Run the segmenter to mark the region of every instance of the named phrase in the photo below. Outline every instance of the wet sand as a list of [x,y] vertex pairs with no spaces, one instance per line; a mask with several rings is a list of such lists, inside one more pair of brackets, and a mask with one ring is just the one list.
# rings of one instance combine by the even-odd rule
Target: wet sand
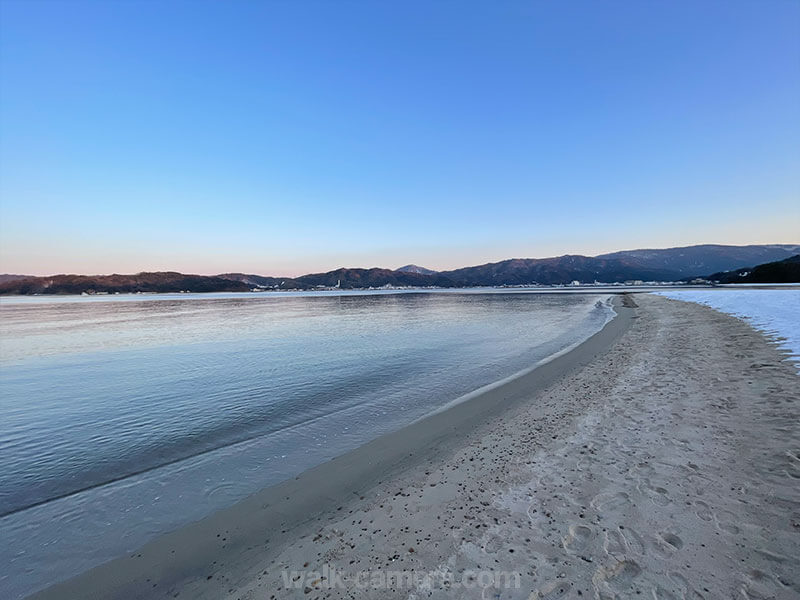
[[[586,343],[531,372],[248,499],[205,520],[157,539],[129,557],[118,559],[37,595],[41,598],[557,598],[796,598],[800,591],[800,381],[780,350],[745,323],[702,306],[637,294],[638,308],[619,308],[620,316]],[[375,576],[388,573],[409,575],[388,583]],[[515,577],[489,581],[499,571]],[[441,578],[422,577],[433,572],[448,575]]]

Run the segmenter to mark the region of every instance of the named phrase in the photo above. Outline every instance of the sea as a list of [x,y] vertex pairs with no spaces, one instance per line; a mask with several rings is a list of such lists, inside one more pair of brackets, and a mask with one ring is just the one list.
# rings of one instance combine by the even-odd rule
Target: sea
[[0,299],[0,559],[0,598],[19,598],[133,550],[153,538],[226,507],[267,486],[283,481],[386,433],[397,430],[485,385],[507,378],[577,344],[599,331],[614,315],[608,294],[572,294],[513,291],[460,290],[456,291],[340,292],[7,297]]

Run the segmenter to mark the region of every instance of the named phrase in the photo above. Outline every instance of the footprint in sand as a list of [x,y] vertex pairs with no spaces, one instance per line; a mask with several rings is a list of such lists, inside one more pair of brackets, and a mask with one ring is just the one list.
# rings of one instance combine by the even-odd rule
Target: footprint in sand
[[637,463],[631,470],[632,474],[634,472],[638,479],[646,478],[651,476],[655,473],[655,469],[651,465],[647,463]]
[[593,535],[592,529],[582,525],[575,524],[570,525],[568,534],[562,540],[562,545],[569,553],[585,554],[590,547]]
[[643,479],[641,484],[636,488],[643,493],[657,506],[666,506],[672,502],[668,494],[668,490],[662,487],[655,485],[651,485],[650,481],[646,479]]
[[487,533],[480,548],[487,554],[496,554],[508,546],[508,538],[492,533]]
[[677,572],[671,572],[667,575],[675,584],[681,588],[681,595],[678,597],[685,598],[703,598],[691,584],[687,578]]
[[670,498],[660,492],[656,492],[658,493],[648,495],[651,501],[655,505],[662,507],[666,506],[672,502]]
[[694,505],[698,507],[695,513],[699,519],[707,522],[713,520],[713,512],[710,508],[705,502],[699,501],[695,501]]
[[717,524],[720,530],[732,535],[736,535],[740,533],[740,528],[732,523],[720,522],[718,520]]
[[615,511],[626,507],[629,503],[629,497],[627,493],[623,492],[617,492],[613,493],[602,493],[597,495],[591,502],[591,506],[598,511],[602,512],[609,511]]
[[722,531],[732,535],[736,535],[740,532],[740,528],[731,521],[736,521],[736,515],[729,511],[717,511],[714,516],[716,520],[717,527]]
[[617,561],[614,565],[601,567],[596,570],[592,578],[593,584],[598,597],[602,598],[611,595],[612,597],[618,594],[627,595],[624,593],[630,591],[635,579],[641,574],[642,570],[640,566],[635,561],[627,559],[622,561]]
[[609,530],[605,532],[605,539],[603,545],[603,549],[607,554],[620,560],[626,557],[635,556],[642,556],[646,554],[645,544],[642,538],[638,533],[631,529],[623,527],[617,530]]
[[627,547],[624,540],[619,531],[614,530],[610,530],[605,532],[605,540],[603,546],[604,550],[607,554],[620,560],[623,559],[627,551]]
[[591,457],[582,457],[576,462],[575,469],[580,472],[592,472],[596,467],[597,460]]
[[677,535],[671,532],[663,532],[655,537],[654,543],[652,545],[653,548],[660,557],[664,558],[668,558],[674,554],[677,551],[683,548],[683,540]]
[[645,555],[645,544],[642,537],[635,530],[628,528],[620,528],[620,532],[628,548],[630,553],[637,555]]
[[652,592],[655,600],[684,600],[685,596],[682,594],[678,595],[666,589],[659,585],[657,585]]

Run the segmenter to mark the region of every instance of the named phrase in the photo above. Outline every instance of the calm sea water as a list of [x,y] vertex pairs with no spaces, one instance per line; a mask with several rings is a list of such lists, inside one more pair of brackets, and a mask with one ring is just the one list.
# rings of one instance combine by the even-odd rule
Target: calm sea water
[[150,297],[1,299],[0,304],[0,474],[0,596],[19,597],[134,549],[160,533],[176,528],[417,419],[475,389],[512,374],[588,337],[605,325],[612,312],[599,294],[452,293],[182,295]]

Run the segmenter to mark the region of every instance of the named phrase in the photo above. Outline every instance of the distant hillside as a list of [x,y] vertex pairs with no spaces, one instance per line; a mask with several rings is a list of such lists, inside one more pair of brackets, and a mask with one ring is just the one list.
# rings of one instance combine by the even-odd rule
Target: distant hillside
[[401,272],[378,268],[363,269],[359,268],[342,268],[330,272],[306,275],[293,279],[300,288],[311,288],[319,286],[334,287],[338,285],[342,288],[354,288],[379,287],[387,285],[425,287],[431,286],[446,287],[451,287],[455,285],[453,281],[439,274],[428,275],[414,272]]
[[715,273],[707,277],[709,280],[727,284],[734,283],[800,283],[800,253],[787,259],[759,265],[755,267]]
[[708,244],[664,249],[646,249],[622,251],[597,256],[598,259],[620,259],[630,266],[659,270],[676,274],[676,279],[704,276],[710,273],[732,270],[769,262],[782,260],[800,252],[800,245],[790,244],[736,246]]
[[273,277],[250,274],[238,273],[224,273],[216,276],[220,278],[245,283],[251,287],[279,288],[284,289],[292,289],[297,287],[293,279],[286,277]]
[[173,292],[189,291],[196,292],[234,292],[247,291],[252,287],[244,283],[221,278],[196,275],[189,275],[173,272],[146,272],[133,275],[122,275],[118,274],[94,276],[74,275],[57,275],[46,277],[32,277],[8,282],[0,284],[0,294],[17,294],[21,295],[42,294],[80,294],[86,292],[90,293]]
[[0,274],[0,284],[27,278],[34,277],[29,275],[10,274]]
[[437,273],[436,271],[412,264],[411,264],[400,267],[394,271],[396,272],[415,273],[426,275],[433,275]]
[[568,255],[559,257],[542,259],[513,259],[440,273],[460,285],[471,286],[541,284],[545,285],[570,283],[575,280],[590,283],[596,281],[612,283],[633,280],[673,280],[677,278],[675,272],[638,265],[629,265],[618,259],[601,259],[576,255]]

